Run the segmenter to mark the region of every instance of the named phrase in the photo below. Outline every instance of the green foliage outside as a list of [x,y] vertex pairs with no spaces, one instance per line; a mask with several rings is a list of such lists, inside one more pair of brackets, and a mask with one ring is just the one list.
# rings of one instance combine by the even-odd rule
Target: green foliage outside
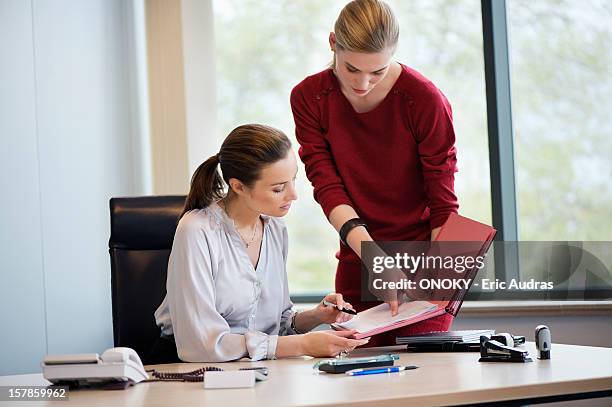
[[612,240],[612,189],[608,186],[612,175],[612,126],[609,97],[612,93],[612,54],[608,51],[612,38],[612,5],[604,0],[592,0],[581,2],[566,0],[553,0],[533,2],[522,0],[508,1],[511,43],[514,122],[516,152],[520,239],[525,240],[553,240],[595,241]]

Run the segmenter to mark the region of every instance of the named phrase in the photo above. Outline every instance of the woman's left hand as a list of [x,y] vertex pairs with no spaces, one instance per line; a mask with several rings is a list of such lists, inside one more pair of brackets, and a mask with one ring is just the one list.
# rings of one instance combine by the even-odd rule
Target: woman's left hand
[[[353,309],[350,303],[344,301],[342,295],[338,293],[332,293],[325,296],[325,298],[320,302],[314,310],[321,323],[327,323],[329,324],[338,322],[339,323],[347,321],[351,319],[353,315],[341,311],[337,308]],[[332,303],[337,305],[337,307],[324,305],[324,302]]]

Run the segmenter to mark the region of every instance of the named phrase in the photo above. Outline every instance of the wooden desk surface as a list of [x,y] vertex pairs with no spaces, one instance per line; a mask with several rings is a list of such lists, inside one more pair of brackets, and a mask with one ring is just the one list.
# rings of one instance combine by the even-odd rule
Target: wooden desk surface
[[[154,366],[158,371],[185,372],[207,365],[218,366],[228,370],[251,366],[269,366],[270,380],[257,383],[254,388],[204,390],[202,383],[162,382],[141,383],[122,391],[84,390],[71,391],[68,405],[93,407],[100,406],[159,406],[176,405],[221,406],[225,407],[251,405],[270,406],[349,406],[370,405],[383,406],[416,405],[420,406],[477,403],[600,391],[612,389],[612,348],[603,348],[553,344],[551,360],[539,361],[533,343],[528,343],[527,348],[535,361],[530,363],[478,363],[479,353],[402,353],[403,347],[372,348],[352,352],[351,357],[393,352],[402,356],[396,365],[418,365],[419,369],[398,373],[353,377],[315,372],[311,367],[317,359],[301,358],[255,362],[236,362],[220,364],[175,364]],[[41,385],[48,384],[40,374],[0,377],[0,385]],[[33,403],[19,402],[20,407]],[[51,404],[39,402],[33,405]]]

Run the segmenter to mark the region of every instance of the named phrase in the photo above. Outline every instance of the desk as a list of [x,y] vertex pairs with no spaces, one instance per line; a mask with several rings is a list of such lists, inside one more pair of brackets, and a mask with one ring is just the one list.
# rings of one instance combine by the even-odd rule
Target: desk
[[[487,405],[510,400],[541,401],[557,401],[549,398],[560,396],[567,398],[612,395],[612,348],[602,348],[555,344],[552,348],[552,360],[538,361],[534,343],[527,343],[527,347],[535,362],[525,364],[505,363],[478,363],[478,353],[402,353],[403,347],[372,348],[355,351],[351,356],[360,356],[391,352],[402,352],[398,365],[416,364],[419,369],[397,373],[355,377],[315,373],[311,368],[316,359],[300,358],[255,362],[236,362],[221,364],[210,364],[229,370],[250,366],[269,366],[271,379],[256,384],[255,388],[204,390],[202,383],[161,382],[141,383],[123,391],[79,390],[70,392],[70,401],[65,404],[53,402],[53,406],[160,406],[177,405],[220,406],[225,407],[251,405],[264,406],[398,406],[414,405],[418,406],[483,403]],[[40,374],[0,377],[0,385],[43,385],[47,383]],[[199,368],[205,364],[173,364],[154,366],[159,371],[183,372]],[[19,402],[20,407],[33,403]],[[34,405],[46,405],[40,401]]]

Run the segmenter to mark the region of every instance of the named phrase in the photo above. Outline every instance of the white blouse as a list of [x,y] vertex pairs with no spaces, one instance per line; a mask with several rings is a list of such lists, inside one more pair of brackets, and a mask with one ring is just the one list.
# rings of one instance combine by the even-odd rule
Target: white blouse
[[253,267],[242,241],[235,228],[234,223],[217,204],[213,203],[209,208],[189,211],[181,219],[177,227],[169,260],[167,276],[167,295],[155,313],[156,322],[161,328],[163,335],[174,335],[179,359],[190,362],[217,362],[235,360],[245,357],[255,360],[275,358],[278,335],[296,334],[290,327],[294,311],[289,296],[286,268],[286,261],[288,250],[288,235],[284,223],[278,218],[262,216],[264,225],[263,238],[257,268]]

